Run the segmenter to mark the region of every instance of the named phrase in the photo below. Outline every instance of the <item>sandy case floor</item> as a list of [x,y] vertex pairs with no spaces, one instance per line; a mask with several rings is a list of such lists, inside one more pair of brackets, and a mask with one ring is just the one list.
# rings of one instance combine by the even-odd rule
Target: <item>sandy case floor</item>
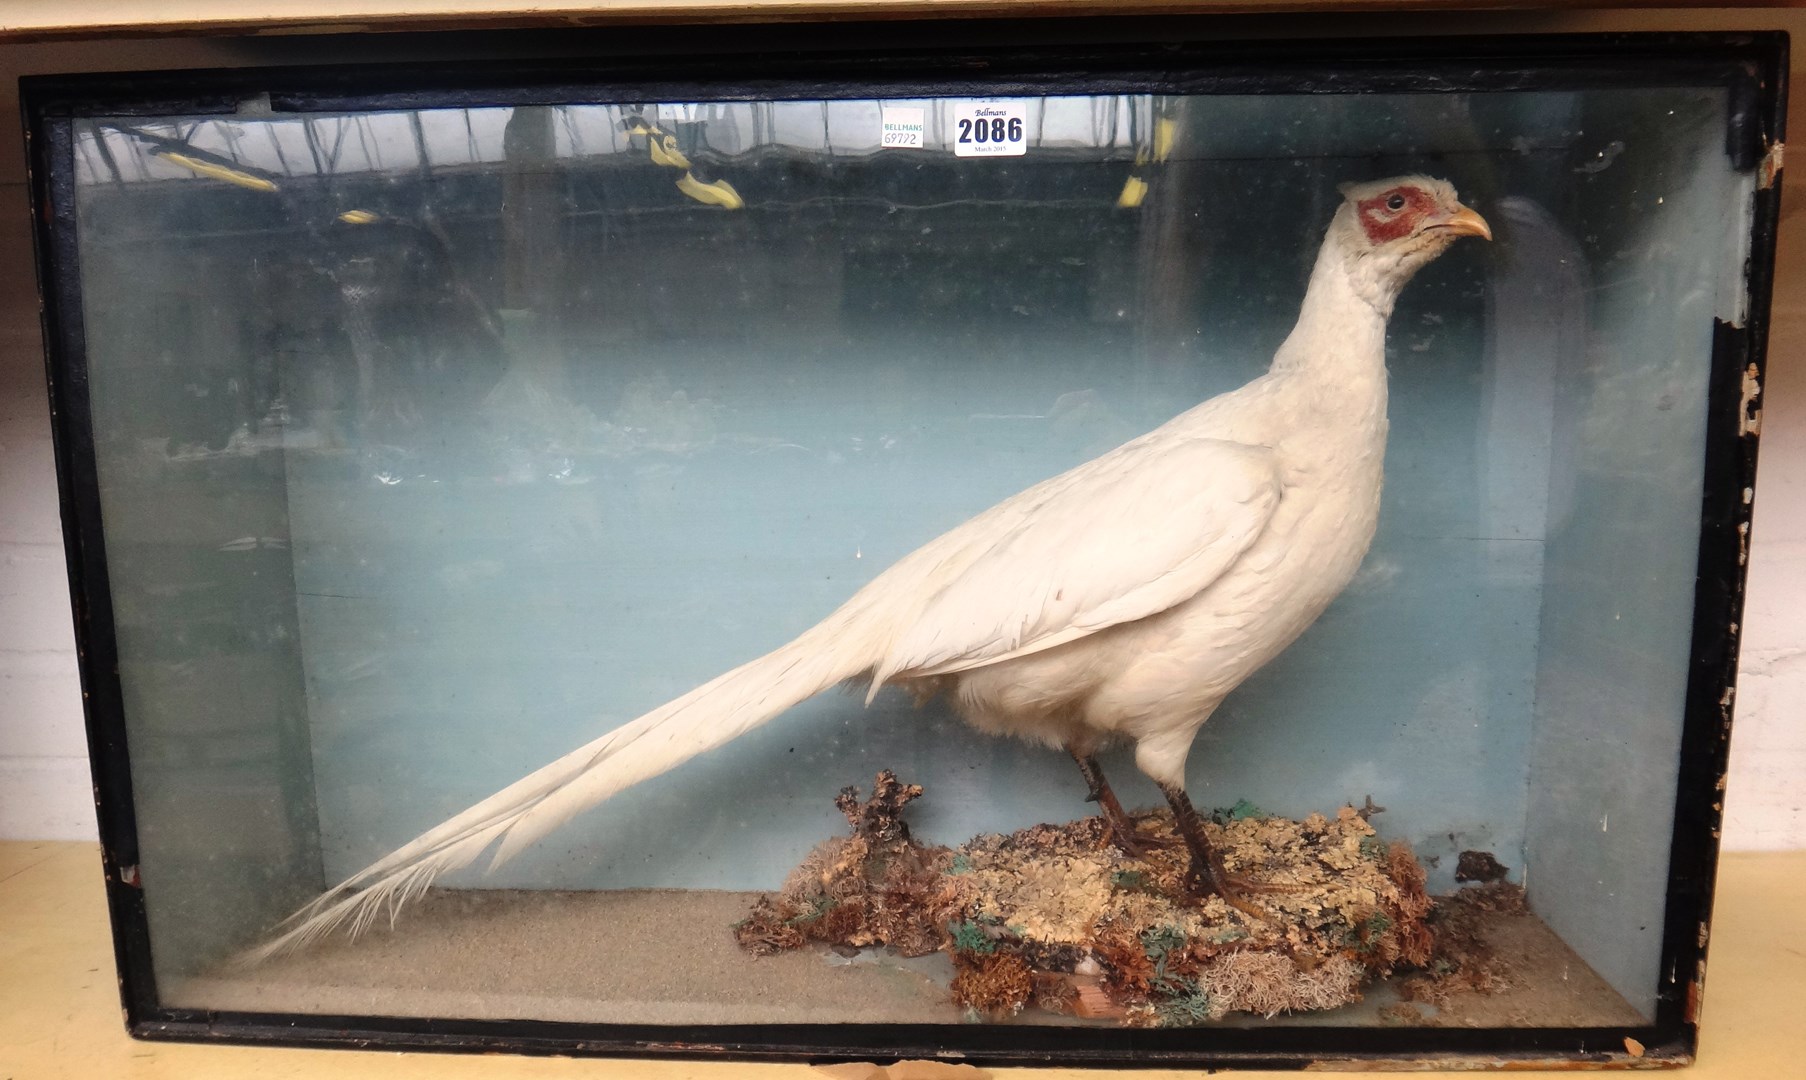
[[[738,948],[727,928],[749,911],[758,893],[638,890],[572,893],[505,891],[436,894],[389,933],[377,932],[355,943],[334,941],[245,972],[227,967],[170,987],[171,1005],[238,1010],[636,1023],[960,1023],[963,1017],[947,996],[953,966],[942,953],[907,960],[870,949],[849,960],[818,946],[756,958]],[[1434,1021],[1454,1025],[1637,1025],[1640,1017],[1534,916],[1498,915],[1485,930],[1496,951],[1516,958],[1513,988],[1494,995],[1462,995],[1441,1013],[1425,1010]],[[1229,1023],[1366,1024],[1390,1022],[1378,1014],[1399,1000],[1382,981],[1360,1004],[1317,1014],[1284,1015],[1265,1022],[1237,1013]],[[1074,1023],[1073,1019],[1029,1010],[1014,1023]]]
[[1387,843],[1370,820],[1384,809],[1347,806],[1298,821],[1241,804],[1200,824],[1229,874],[1245,875],[1240,899],[1198,898],[1186,883],[1187,850],[1166,810],[1124,819],[1134,839],[1117,841],[1101,816],[981,836],[952,849],[913,838],[904,809],[924,792],[885,770],[865,798],[849,787],[836,799],[850,830],[816,845],[776,895],[692,890],[575,891],[429,890],[425,903],[351,941],[343,931],[268,957],[241,956],[185,978],[161,971],[159,988],[170,1005],[200,1010],[652,1024],[1026,1023],[1182,1027],[1226,1022],[1382,1026],[1632,1027],[1648,1022],[1524,905],[1523,889],[1500,881],[1506,870],[1484,855],[1492,884],[1470,885],[1439,903],[1425,894],[1425,873],[1407,845]]

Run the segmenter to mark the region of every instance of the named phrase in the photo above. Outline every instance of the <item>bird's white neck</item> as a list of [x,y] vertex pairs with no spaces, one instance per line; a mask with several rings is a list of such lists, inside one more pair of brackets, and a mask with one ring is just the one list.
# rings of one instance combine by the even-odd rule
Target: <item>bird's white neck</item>
[[1384,377],[1384,345],[1386,324],[1399,289],[1390,282],[1373,280],[1361,273],[1360,261],[1349,258],[1332,236],[1320,249],[1294,329],[1276,353],[1271,369],[1275,374],[1294,373],[1317,376],[1336,381],[1364,381]]

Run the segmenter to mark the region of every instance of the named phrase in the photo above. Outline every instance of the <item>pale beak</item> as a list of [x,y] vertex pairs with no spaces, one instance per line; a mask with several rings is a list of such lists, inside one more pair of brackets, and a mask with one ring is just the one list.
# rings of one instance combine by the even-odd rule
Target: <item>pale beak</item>
[[1464,205],[1457,204],[1457,209],[1447,220],[1434,224],[1432,228],[1448,230],[1458,236],[1477,236],[1489,241],[1493,238],[1491,228],[1482,216]]

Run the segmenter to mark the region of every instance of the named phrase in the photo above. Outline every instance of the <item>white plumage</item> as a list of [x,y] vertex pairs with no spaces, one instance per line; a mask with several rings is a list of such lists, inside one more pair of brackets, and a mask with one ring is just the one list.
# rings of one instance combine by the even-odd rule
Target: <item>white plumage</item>
[[826,688],[853,678],[947,693],[962,716],[979,728],[1066,748],[1078,759],[1126,848],[1134,841],[1091,756],[1105,741],[1131,741],[1138,766],[1167,792],[1191,850],[1194,886],[1233,895],[1183,793],[1184,765],[1196,731],[1230,691],[1294,640],[1350,581],[1372,540],[1378,517],[1386,430],[1385,326],[1396,296],[1410,276],[1460,236],[1491,234],[1443,181],[1414,176],[1348,186],[1317,258],[1296,326],[1262,377],[1185,412],[1160,428],[998,504],[904,557],[802,636],[579,748],[421,836],[340,884],[291,917],[288,930],[257,951],[265,957],[349,924],[354,934],[419,894],[441,873],[469,864],[494,845],[497,866],[592,805],[744,733]]

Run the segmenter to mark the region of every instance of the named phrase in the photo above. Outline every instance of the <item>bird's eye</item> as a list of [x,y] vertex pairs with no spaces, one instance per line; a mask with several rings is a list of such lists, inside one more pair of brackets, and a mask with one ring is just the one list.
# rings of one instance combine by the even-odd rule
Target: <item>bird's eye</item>
[[1403,195],[1399,193],[1393,193],[1387,200],[1385,204],[1388,210],[1395,212],[1401,210],[1405,207],[1407,201]]

